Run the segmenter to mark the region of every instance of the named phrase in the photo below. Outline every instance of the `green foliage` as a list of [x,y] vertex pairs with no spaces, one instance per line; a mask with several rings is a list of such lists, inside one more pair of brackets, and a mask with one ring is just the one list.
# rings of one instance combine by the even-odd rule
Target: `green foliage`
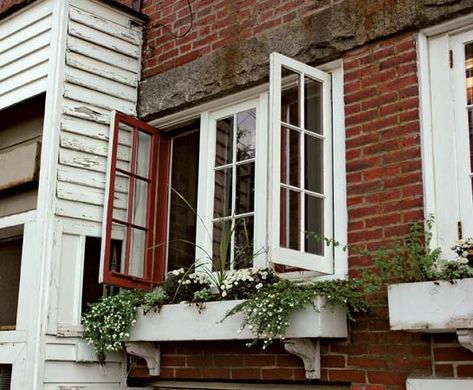
[[122,348],[122,341],[129,336],[129,331],[136,321],[136,311],[143,301],[144,292],[136,291],[127,291],[120,294],[104,298],[98,303],[90,305],[89,311],[85,313],[83,317],[84,337],[89,344],[93,344],[99,361],[103,362],[105,358],[105,354],[109,352],[120,351]]

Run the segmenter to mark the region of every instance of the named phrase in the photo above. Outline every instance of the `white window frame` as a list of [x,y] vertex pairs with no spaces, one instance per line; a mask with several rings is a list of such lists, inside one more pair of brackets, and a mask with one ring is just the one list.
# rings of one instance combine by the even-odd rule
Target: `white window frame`
[[[331,118],[332,114],[331,99],[331,79],[330,74],[309,66],[277,53],[272,53],[270,60],[271,64],[270,91],[271,100],[270,105],[270,130],[271,154],[270,161],[275,161],[270,172],[270,193],[269,202],[271,211],[269,215],[270,249],[270,258],[272,262],[327,274],[332,274],[334,269],[333,258],[333,248],[326,247],[324,256],[303,252],[304,235],[305,190],[300,191],[301,197],[301,251],[280,247],[280,165],[281,155],[280,134],[282,122],[281,115],[282,67],[289,69],[302,75],[306,75],[322,84],[323,124],[322,138],[323,142],[323,155],[324,221],[323,229],[325,238],[333,239],[332,179],[332,131]],[[304,87],[299,87],[300,94],[299,99],[302,113],[300,117],[300,129],[304,128]],[[301,186],[304,187],[304,161],[301,165]],[[301,134],[301,151],[304,147],[304,130]]]
[[[465,113],[466,101],[463,42],[468,41],[473,42],[473,15],[469,15],[421,31],[417,36],[420,97],[421,137],[424,191],[424,206],[426,220],[432,214],[435,218],[433,232],[432,248],[441,247],[443,257],[452,259],[455,255],[450,249],[459,236],[459,222],[461,222],[462,238],[473,236],[473,222],[467,216],[473,213],[471,185],[461,178],[469,167],[468,151],[470,142],[465,136],[469,130]],[[450,67],[450,50],[452,51],[453,67]]]
[[[208,136],[209,127],[212,115],[227,109],[231,111],[240,104],[258,100],[262,114],[258,118],[260,128],[268,128],[269,108],[269,87],[267,83],[254,88],[208,102],[198,106],[154,120],[150,124],[163,130],[174,129],[180,125],[194,119],[200,118],[200,139],[198,205],[199,214],[204,216],[207,221],[211,221],[213,210],[213,201],[206,189],[211,188],[213,194],[213,172],[209,169],[214,166],[215,156],[210,151],[215,141]],[[332,143],[337,146],[332,151],[333,167],[332,195],[333,203],[333,236],[328,238],[334,238],[342,244],[347,244],[347,223],[345,137],[343,77],[342,60],[337,60],[317,67],[323,71],[329,73],[331,77],[331,94],[326,101],[331,103],[330,110],[332,114]],[[333,248],[333,268],[330,274],[323,274],[319,272],[300,270],[285,273],[284,276],[290,278],[346,279],[348,274],[348,252],[340,246]],[[255,196],[255,238],[254,249],[267,248],[270,241],[267,229],[269,217],[268,191],[266,186],[266,196]],[[270,137],[269,131],[257,132],[256,141],[257,149],[256,154],[267,156],[264,163],[257,164],[255,168],[257,176],[267,176],[267,168],[272,161],[266,146],[273,147],[273,143]],[[206,259],[211,252],[212,244],[209,234],[211,228],[198,220],[196,231],[196,259]],[[270,263],[266,253],[260,253],[254,260],[254,266],[267,267]]]

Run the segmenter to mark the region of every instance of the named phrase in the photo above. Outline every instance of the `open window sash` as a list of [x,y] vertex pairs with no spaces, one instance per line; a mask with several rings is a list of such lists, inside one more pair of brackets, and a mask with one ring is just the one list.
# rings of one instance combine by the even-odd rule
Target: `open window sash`
[[113,112],[111,122],[105,196],[104,214],[99,282],[127,288],[141,288],[148,289],[162,280],[164,273],[160,268],[160,258],[164,249],[157,245],[159,233],[155,227],[155,213],[158,194],[157,187],[158,151],[162,143],[157,129],[133,117],[117,112]]
[[327,274],[333,274],[333,248],[325,245],[325,238],[333,238],[332,159],[331,76],[324,72],[277,53],[272,53],[270,59],[270,189],[269,194],[270,212],[269,219],[270,261],[274,263]]

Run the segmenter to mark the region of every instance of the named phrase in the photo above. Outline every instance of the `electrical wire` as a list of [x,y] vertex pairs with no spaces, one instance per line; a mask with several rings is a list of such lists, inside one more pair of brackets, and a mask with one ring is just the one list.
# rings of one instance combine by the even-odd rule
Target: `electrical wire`
[[193,27],[194,21],[194,20],[191,3],[190,0],[187,0],[188,7],[190,12],[190,24],[188,28],[184,33],[179,35],[174,33],[168,26],[162,23],[157,22],[150,28],[153,29],[159,26],[163,27],[166,30],[175,38],[178,39],[183,38],[187,35],[189,34]]

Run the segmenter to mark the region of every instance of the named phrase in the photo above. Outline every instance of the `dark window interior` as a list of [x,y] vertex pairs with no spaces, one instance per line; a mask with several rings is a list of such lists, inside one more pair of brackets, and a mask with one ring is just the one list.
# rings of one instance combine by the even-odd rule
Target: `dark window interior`
[[16,323],[18,301],[20,278],[22,247],[23,240],[21,234],[14,237],[5,238],[0,240],[0,295],[1,299],[0,308],[0,330],[10,330],[15,329]]
[[86,237],[84,263],[82,297],[82,313],[87,312],[88,305],[99,301],[101,297],[115,294],[119,289],[115,287],[98,283],[98,280],[100,268],[101,238],[93,237]]
[[11,383],[12,365],[8,364],[0,364],[0,390],[10,390],[11,388]]
[[169,214],[168,257],[168,271],[182,267],[189,267],[195,262],[195,248],[197,196],[199,150],[199,132],[200,124],[198,120],[188,125],[177,130],[171,135],[172,139],[172,150],[170,179],[171,185]]

